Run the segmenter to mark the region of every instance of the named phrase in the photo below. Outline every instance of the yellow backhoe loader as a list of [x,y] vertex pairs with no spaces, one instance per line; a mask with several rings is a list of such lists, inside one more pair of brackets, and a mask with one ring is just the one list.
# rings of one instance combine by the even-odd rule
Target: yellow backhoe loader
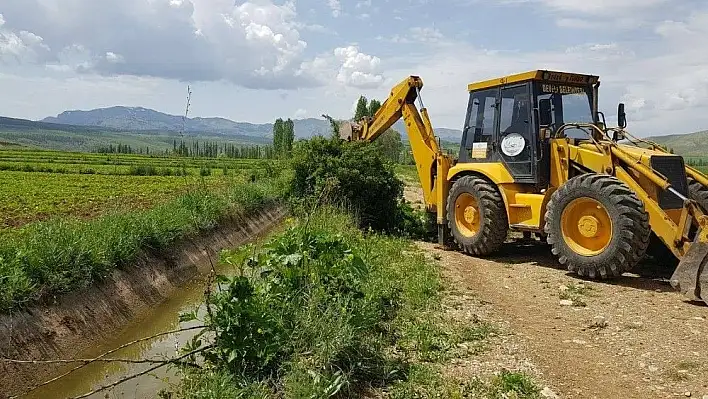
[[424,83],[418,76],[410,76],[392,89],[388,98],[374,116],[342,125],[339,132],[343,139],[372,141],[403,117],[423,191],[426,209],[437,217],[439,243],[447,243],[449,235],[461,250],[473,256],[484,256],[496,253],[511,231],[536,234],[546,239],[559,262],[578,275],[594,279],[612,278],[630,270],[644,257],[651,242],[651,253],[658,254],[660,262],[673,265],[679,260],[671,278],[671,285],[692,300],[708,300],[708,177],[685,164],[681,156],[671,154],[653,143],[638,139],[627,132],[624,104],[618,106],[618,127],[608,127],[603,114],[598,111],[599,76],[540,70],[469,84],[469,98],[459,156],[455,158],[445,155],[438,142],[420,95]]

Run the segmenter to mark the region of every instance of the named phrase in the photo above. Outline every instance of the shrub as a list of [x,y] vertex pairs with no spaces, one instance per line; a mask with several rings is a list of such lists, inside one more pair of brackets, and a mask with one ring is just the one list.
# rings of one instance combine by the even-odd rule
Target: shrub
[[[236,268],[234,277],[218,277],[219,289],[207,298],[209,310],[205,316],[206,330],[202,336],[214,337],[213,346],[204,353],[205,365],[204,369],[188,371],[182,379],[180,396],[186,398],[214,397],[208,391],[231,397],[253,398],[268,397],[301,398],[358,397],[363,387],[384,385],[399,377],[406,367],[400,360],[391,358],[384,349],[401,333],[410,316],[429,306],[441,288],[437,269],[406,240],[359,232],[351,217],[326,206],[258,247],[251,245],[222,253],[221,261]],[[197,310],[181,315],[181,321],[188,321],[197,317]],[[200,337],[182,350],[190,351],[203,344]]]
[[403,193],[403,182],[397,178],[392,164],[382,159],[376,148],[361,142],[351,143],[319,137],[310,140],[299,142],[293,153],[292,165],[295,175],[293,180],[291,193],[297,198],[317,198],[326,191],[328,201],[349,207],[357,216],[362,227],[370,227],[376,230],[387,231],[395,231],[399,220],[398,205]]
[[128,173],[129,175],[140,176],[154,176],[159,175],[158,169],[152,165],[132,165]]

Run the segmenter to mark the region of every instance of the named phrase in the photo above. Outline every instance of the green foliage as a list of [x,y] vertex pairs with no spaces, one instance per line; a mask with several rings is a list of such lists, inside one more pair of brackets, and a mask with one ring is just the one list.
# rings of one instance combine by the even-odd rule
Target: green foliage
[[292,150],[294,139],[294,122],[290,119],[284,121],[279,117],[275,122],[273,128],[273,144],[275,152],[278,157],[287,157]]
[[[204,355],[206,372],[186,372],[186,381],[179,387],[180,397],[270,397],[303,398],[356,397],[363,387],[386,384],[405,375],[407,367],[399,360],[386,354],[384,348],[402,332],[408,317],[435,299],[441,286],[437,269],[405,240],[372,234],[365,235],[357,229],[352,218],[325,206],[303,221],[290,226],[286,231],[257,247],[249,245],[235,251],[224,252],[221,261],[235,268],[235,278],[218,277],[221,289],[209,299],[210,310],[204,321],[208,326],[206,334],[214,336],[216,347]],[[194,392],[206,392],[206,386],[213,387],[214,395],[198,395]],[[230,381],[231,391],[224,386],[224,381]]]
[[365,117],[370,115],[369,114],[368,101],[366,97],[362,96],[360,96],[355,110],[354,119],[356,121],[358,121]]
[[369,103],[368,108],[368,112],[367,112],[369,117],[373,117],[376,113],[381,107],[381,102],[375,99],[372,99]]
[[212,173],[211,168],[210,168],[206,166],[202,166],[200,169],[200,176],[204,177],[205,176],[210,176]]
[[177,239],[186,235],[213,228],[223,216],[236,212],[248,212],[274,202],[276,198],[282,196],[286,184],[271,180],[265,180],[255,183],[235,183],[223,195],[208,191],[195,191],[181,196],[170,202],[145,211],[109,215],[88,221],[60,218],[30,224],[21,229],[6,232],[0,245],[0,311],[5,311],[90,285],[106,277],[113,269],[129,265],[140,251],[166,248]]
[[401,137],[401,134],[395,130],[389,129],[380,136],[373,144],[378,148],[382,155],[384,157],[391,162],[398,163],[402,161],[402,153],[404,148]]
[[522,373],[512,372],[504,370],[488,382],[477,379],[466,381],[459,381],[444,377],[438,367],[428,364],[412,366],[407,379],[401,381],[393,386],[389,394],[392,399],[442,398],[459,399],[476,399],[480,398],[493,399],[541,399],[540,390],[529,376]]
[[339,138],[340,128],[340,123],[330,116],[326,114],[323,114],[322,117],[326,119],[330,124],[331,130],[331,137],[329,137],[333,139],[337,139]]
[[294,150],[292,165],[295,175],[293,182],[292,193],[297,198],[316,198],[325,193],[329,202],[343,205],[353,210],[363,226],[385,231],[395,231],[399,221],[398,205],[403,193],[403,184],[396,176],[391,164],[382,160],[375,147],[361,142],[346,143],[336,139],[314,138],[300,143]]

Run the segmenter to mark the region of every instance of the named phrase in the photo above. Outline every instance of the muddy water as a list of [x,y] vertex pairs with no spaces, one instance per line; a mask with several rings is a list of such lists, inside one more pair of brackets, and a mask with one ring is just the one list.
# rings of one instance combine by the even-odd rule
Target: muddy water
[[[94,358],[112,349],[136,340],[172,330],[199,325],[199,321],[180,323],[177,318],[182,311],[190,311],[203,303],[206,284],[206,276],[200,276],[189,283],[160,305],[148,316],[131,324],[125,331],[114,339],[98,343],[89,351],[83,354],[81,358]],[[93,363],[76,371],[61,379],[35,390],[22,398],[72,398],[112,383],[124,377],[150,368],[151,364]],[[88,398],[155,398],[161,390],[180,382],[175,372],[171,367],[164,367],[145,375],[121,384],[114,388],[93,394]],[[199,330],[192,330],[175,334],[159,337],[130,346],[107,356],[111,358],[146,359],[165,359],[175,357],[176,351],[192,338]],[[218,266],[217,273],[225,275],[232,275],[234,271],[223,266]],[[64,373],[73,367],[57,368],[57,375]],[[251,242],[265,240],[264,236],[254,238]],[[281,228],[270,230],[269,235]]]

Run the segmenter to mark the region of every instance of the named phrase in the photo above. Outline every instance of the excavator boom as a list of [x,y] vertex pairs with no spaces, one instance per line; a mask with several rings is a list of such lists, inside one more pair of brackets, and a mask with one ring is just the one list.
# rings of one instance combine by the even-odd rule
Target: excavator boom
[[[340,137],[345,140],[370,142],[375,140],[401,118],[404,120],[409,141],[424,195],[425,206],[428,211],[437,213],[438,224],[442,226],[445,222],[445,202],[449,185],[446,179],[451,163],[451,159],[441,151],[436,139],[427,111],[423,104],[420,94],[423,84],[419,76],[409,76],[394,87],[385,101],[373,117],[366,117],[361,120],[343,124],[340,128]],[[420,111],[416,106],[416,99],[420,105]]]

